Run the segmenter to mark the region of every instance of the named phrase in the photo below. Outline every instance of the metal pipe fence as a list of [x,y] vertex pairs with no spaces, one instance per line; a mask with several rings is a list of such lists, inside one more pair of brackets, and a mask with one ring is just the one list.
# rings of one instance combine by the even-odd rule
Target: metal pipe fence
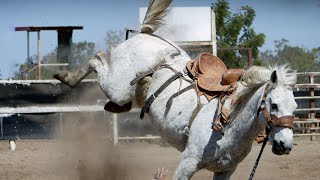
[[[299,76],[309,77],[309,83],[299,84],[295,84],[295,92],[304,92],[308,94],[303,96],[295,96],[296,101],[303,101],[308,103],[308,107],[300,107],[296,110],[295,114],[294,127],[294,136],[310,136],[311,140],[315,140],[316,136],[320,135],[320,107],[318,107],[316,102],[320,97],[320,96],[315,94],[318,89],[320,90],[320,84],[315,82],[315,77],[320,77],[320,73],[316,72],[310,72],[308,73],[298,73],[298,77]],[[0,107],[0,131],[2,139],[3,137],[3,119],[4,115],[11,114],[24,114],[32,113],[36,114],[45,113],[54,113],[77,112],[104,112],[103,106],[99,105],[65,105],[67,106],[59,105],[60,106],[54,105],[50,106],[36,106],[14,107]],[[119,118],[118,114],[112,114],[108,120],[112,122],[113,130],[113,140],[116,145],[120,140],[133,140],[156,139],[160,139],[160,136],[152,136],[120,137],[118,129],[119,128],[118,124]],[[8,83],[12,84],[21,83],[61,83],[55,80],[30,80],[26,81],[20,80],[10,80],[12,81],[1,80],[0,83]],[[136,113],[140,112],[140,109],[132,109],[129,113]],[[60,124],[63,118],[63,117],[62,115],[60,118]],[[63,128],[61,125],[61,135]],[[92,81],[96,82],[96,80],[89,80]]]
[[308,78],[308,83],[298,84],[295,85],[295,91],[297,92],[302,92],[300,91],[306,92],[304,93],[309,95],[305,96],[295,96],[295,99],[299,101],[308,101],[308,107],[301,107],[297,108],[295,113],[294,130],[294,136],[310,136],[310,140],[315,140],[316,136],[320,135],[320,117],[319,117],[317,112],[320,111],[320,107],[316,107],[317,103],[316,104],[316,100],[320,99],[320,96],[316,96],[316,90],[320,88],[320,84],[315,82],[315,77],[320,77],[320,72],[300,72],[302,73],[297,73],[298,78],[304,77]]

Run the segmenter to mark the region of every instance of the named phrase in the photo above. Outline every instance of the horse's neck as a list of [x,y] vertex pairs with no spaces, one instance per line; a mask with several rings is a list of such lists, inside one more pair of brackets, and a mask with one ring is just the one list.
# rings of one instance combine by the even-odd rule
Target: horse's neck
[[263,121],[259,121],[257,117],[257,113],[259,105],[261,101],[262,94],[264,89],[264,85],[258,89],[248,101],[239,107],[238,107],[232,115],[235,116],[230,118],[232,118],[230,124],[227,128],[228,134],[226,134],[226,137],[229,138],[228,141],[236,141],[240,143],[234,143],[235,145],[240,146],[247,146],[251,145],[254,139],[263,129],[266,125],[267,124]]

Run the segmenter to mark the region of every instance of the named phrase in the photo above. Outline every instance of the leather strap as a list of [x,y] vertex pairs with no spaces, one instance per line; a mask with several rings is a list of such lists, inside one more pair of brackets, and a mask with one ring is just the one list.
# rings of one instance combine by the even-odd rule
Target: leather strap
[[212,127],[211,128],[216,131],[222,133],[222,135],[224,135],[224,131],[223,133],[224,127],[222,126],[221,119],[221,109],[222,105],[221,100],[222,99],[218,98],[217,108],[216,109],[213,120],[212,125]]
[[156,66],[153,66],[155,67],[149,69],[148,71],[137,74],[135,78],[130,82],[131,87],[132,86],[138,82],[138,81],[147,76],[152,74],[162,65],[166,62],[164,58],[163,60],[156,64]]
[[294,116],[283,116],[279,118],[276,116],[271,114],[270,116],[271,118],[272,124],[275,126],[279,126],[281,127],[293,129],[293,126]]
[[[204,103],[203,105],[200,101],[200,99],[198,99],[198,102],[196,108],[193,110],[192,115],[190,119],[188,124],[188,128],[190,129],[193,122],[196,116],[204,105]],[[199,98],[201,97],[197,97]]]
[[[270,87],[270,83],[268,83],[265,88],[264,95],[263,93],[262,101],[257,113],[260,114],[258,113],[262,112],[267,121],[269,125],[281,127],[293,129],[293,125],[294,117],[292,116],[284,116],[280,117],[280,118],[272,114],[270,114],[270,112],[266,106],[266,103],[267,93]],[[270,131],[271,131],[273,127],[269,127],[271,128]],[[268,136],[268,133],[267,134]]]
[[129,37],[129,32],[134,33],[140,33],[140,31],[130,29],[126,29],[126,35],[125,39],[126,41]]
[[[140,73],[138,73],[134,79],[130,82],[131,87],[132,86],[138,82],[138,81],[147,76],[151,75],[157,70],[162,67],[166,67],[171,69],[172,70],[176,73],[173,68],[170,68],[172,67],[165,64],[167,62],[167,58],[166,58],[164,59],[159,62],[152,68],[151,68],[147,71]],[[176,56],[180,55],[180,53],[174,53],[167,57],[170,57],[172,59]]]
[[178,72],[176,73],[163,84],[160,87],[160,88],[155,91],[146,101],[144,106],[141,111],[140,115],[140,119],[142,119],[144,118],[144,114],[145,112],[148,113],[149,111],[149,109],[151,105],[157,97],[161,94],[164,89],[174,81],[178,78],[183,76],[185,74],[181,72]]
[[178,47],[167,40],[157,35],[153,34],[148,34],[159,39],[167,43],[176,49],[178,54],[181,54],[180,49]]
[[[155,67],[151,68],[147,71],[139,74],[130,82],[131,87],[132,86],[137,82],[143,78],[154,73],[158,68],[166,62],[166,59],[164,59],[158,63]],[[147,34],[149,35],[157,38],[167,43],[173,47],[177,50],[177,52],[170,55],[171,59],[172,58],[176,56],[181,55],[180,49],[178,48],[173,44],[167,40],[161,37],[154,34]],[[126,39],[127,41],[128,37],[129,32],[137,33],[141,33],[139,31],[127,29],[126,34]]]

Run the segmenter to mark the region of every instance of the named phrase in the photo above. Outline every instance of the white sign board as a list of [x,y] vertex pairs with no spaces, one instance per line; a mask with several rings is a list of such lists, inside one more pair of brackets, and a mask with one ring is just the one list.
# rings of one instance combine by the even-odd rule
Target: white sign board
[[[165,18],[165,27],[159,28],[154,34],[161,36],[175,42],[180,41],[203,41],[212,42],[212,32],[211,28],[212,23],[211,8],[209,7],[173,7]],[[147,7],[139,8],[139,21],[141,25],[143,21],[146,13]]]

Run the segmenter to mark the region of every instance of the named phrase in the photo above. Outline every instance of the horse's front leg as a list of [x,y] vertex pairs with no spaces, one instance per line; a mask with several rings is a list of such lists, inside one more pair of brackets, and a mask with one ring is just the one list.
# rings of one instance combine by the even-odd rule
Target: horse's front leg
[[176,171],[176,173],[174,179],[177,180],[189,180],[198,170],[198,165],[199,161],[194,157],[186,157],[181,160]]
[[65,70],[60,71],[56,74],[53,77],[58,80],[67,85],[73,88],[77,86],[80,82],[83,79],[93,71],[97,71],[96,68],[100,66],[103,66],[104,57],[104,53],[100,51],[96,53],[96,54],[85,66],[79,69],[74,72],[72,72]]
[[230,171],[220,172],[215,172],[214,175],[213,180],[229,180],[231,176],[235,170],[237,168],[234,168],[234,169]]

